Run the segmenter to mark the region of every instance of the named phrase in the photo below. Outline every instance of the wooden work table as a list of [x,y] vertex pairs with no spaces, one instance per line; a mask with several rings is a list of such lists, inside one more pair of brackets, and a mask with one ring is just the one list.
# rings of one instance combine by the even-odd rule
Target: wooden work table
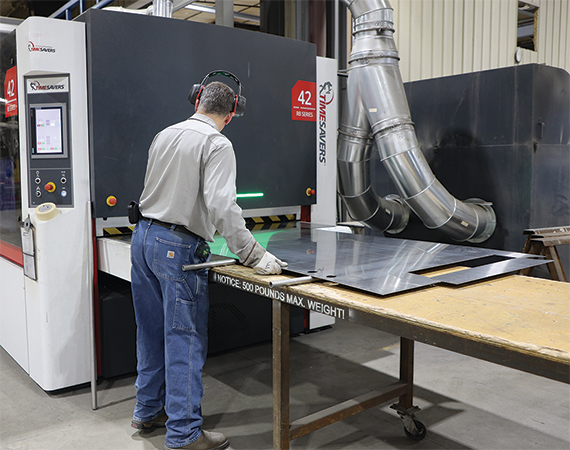
[[[414,340],[570,384],[570,285],[566,283],[516,275],[508,275],[481,281],[458,287],[436,286],[385,296],[379,296],[353,290],[332,283],[319,281],[287,287],[270,288],[268,283],[294,277],[257,275],[252,269],[236,265],[216,268],[210,271],[210,280],[268,298],[273,299],[273,345],[274,449],[289,448],[289,441],[360,411],[397,398],[399,402],[393,406],[404,421],[406,434],[413,439],[422,439],[425,435],[425,427],[413,417],[418,408],[413,407],[413,348]],[[378,329],[401,337],[400,382],[300,420],[289,422],[289,308],[291,304]]]

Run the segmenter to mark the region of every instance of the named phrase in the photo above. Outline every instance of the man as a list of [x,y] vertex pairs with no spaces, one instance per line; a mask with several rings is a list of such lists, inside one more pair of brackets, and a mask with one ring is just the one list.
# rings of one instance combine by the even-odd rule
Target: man
[[205,241],[212,241],[216,228],[226,240],[230,250],[238,256],[241,263],[263,274],[280,273],[285,264],[260,246],[247,229],[236,201],[236,164],[232,144],[220,131],[234,118],[238,100],[231,88],[220,82],[212,82],[202,89],[196,101],[196,114],[186,121],[168,127],[156,136],[150,148],[144,186],[140,201],[141,218],[134,229],[131,248],[133,300],[137,325],[137,402],[133,416],[132,426],[139,429],[149,429],[166,425],[165,449],[181,448],[198,450],[226,448],[230,442],[221,434],[202,430],[201,398],[203,393],[202,370],[207,354],[208,281],[207,270],[183,272],[182,266],[209,260],[209,249]]

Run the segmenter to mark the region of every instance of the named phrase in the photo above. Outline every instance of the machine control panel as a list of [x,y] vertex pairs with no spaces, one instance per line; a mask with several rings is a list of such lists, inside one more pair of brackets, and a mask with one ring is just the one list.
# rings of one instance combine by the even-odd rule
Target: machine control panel
[[33,207],[46,202],[51,202],[61,207],[73,207],[73,190],[68,108],[69,102],[69,77],[65,75],[50,77],[35,76],[26,78],[27,110],[27,129],[29,172],[29,205]]
[[37,202],[30,202],[31,206],[35,206],[47,202],[51,202],[61,206],[72,206],[70,199],[71,185],[71,170],[67,169],[40,169],[36,170],[32,169],[30,171],[31,186],[32,184],[31,197],[37,199]]

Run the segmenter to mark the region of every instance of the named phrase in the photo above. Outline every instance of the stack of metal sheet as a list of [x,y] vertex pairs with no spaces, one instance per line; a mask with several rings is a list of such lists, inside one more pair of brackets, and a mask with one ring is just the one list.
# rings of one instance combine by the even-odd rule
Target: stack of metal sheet
[[[517,271],[521,269],[548,263],[546,259],[527,254],[465,246],[389,238],[380,236],[352,234],[336,227],[325,227],[301,222],[296,228],[273,232],[267,243],[267,249],[281,259],[288,262],[287,272],[334,282],[352,288],[382,295],[386,295],[440,283],[458,285]],[[435,276],[422,275],[423,272],[450,266],[461,266],[462,270],[455,271]],[[256,234],[256,238],[262,238],[261,234]]]

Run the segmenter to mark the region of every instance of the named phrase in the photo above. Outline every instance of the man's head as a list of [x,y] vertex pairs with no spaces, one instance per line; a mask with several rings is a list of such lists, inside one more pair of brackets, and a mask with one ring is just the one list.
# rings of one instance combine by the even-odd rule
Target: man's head
[[220,118],[224,118],[234,111],[235,105],[235,92],[228,86],[221,82],[213,82],[206,85],[200,94],[197,107],[197,113],[204,114],[210,116],[216,116]]

